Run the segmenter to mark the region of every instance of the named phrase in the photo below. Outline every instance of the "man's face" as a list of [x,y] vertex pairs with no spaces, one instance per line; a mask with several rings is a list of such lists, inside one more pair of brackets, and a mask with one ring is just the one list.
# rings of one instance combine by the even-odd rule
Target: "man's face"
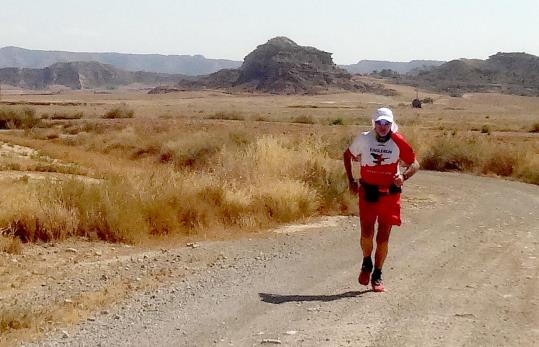
[[378,135],[382,137],[386,136],[390,132],[392,123],[389,122],[385,120],[380,120],[375,122],[375,130]]

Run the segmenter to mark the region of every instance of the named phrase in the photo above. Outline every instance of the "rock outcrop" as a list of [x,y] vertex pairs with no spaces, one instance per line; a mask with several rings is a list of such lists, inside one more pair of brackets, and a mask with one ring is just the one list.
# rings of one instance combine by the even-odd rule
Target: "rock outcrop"
[[286,37],[276,37],[259,46],[245,57],[244,61],[239,69],[225,69],[207,76],[203,76],[195,81],[181,81],[177,87],[194,89],[199,88],[219,88],[247,91],[256,91],[279,94],[311,94],[335,90],[369,91],[374,90],[379,91],[385,89],[377,86],[373,89],[372,84],[366,84],[356,79],[352,79],[350,74],[333,63],[330,53],[319,50],[313,47],[300,46]]
[[239,78],[234,85],[246,85],[258,90],[269,92],[290,94],[301,93],[310,93],[328,89],[334,87],[348,89],[353,89],[349,73],[337,67],[333,62],[330,53],[319,50],[313,47],[300,46],[286,37],[276,37],[261,45],[245,57],[244,62],[240,68]]
[[396,77],[395,83],[399,83],[412,85],[457,96],[467,92],[495,92],[531,96],[539,96],[539,57],[524,53],[497,53],[486,60],[472,59],[465,59],[453,60],[427,71],[423,71],[414,76],[408,75]]

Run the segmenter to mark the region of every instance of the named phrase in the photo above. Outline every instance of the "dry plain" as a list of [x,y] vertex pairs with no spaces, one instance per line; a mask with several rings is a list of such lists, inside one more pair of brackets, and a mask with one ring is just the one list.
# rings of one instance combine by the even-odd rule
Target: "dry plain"
[[[125,304],[142,296],[174,291],[167,299],[184,303],[184,310],[166,311],[167,320],[178,324],[153,331],[150,323],[136,331],[147,331],[141,341],[159,335],[168,346],[180,341],[187,345],[225,344],[248,345],[265,340],[264,325],[276,336],[280,330],[293,331],[280,341],[293,345],[329,345],[438,344],[523,345],[537,339],[537,264],[538,218],[531,212],[539,207],[537,190],[539,166],[539,98],[489,94],[466,94],[460,98],[420,92],[434,100],[419,110],[408,106],[417,93],[410,87],[390,86],[400,92],[397,96],[345,93],[310,96],[231,94],[220,91],[182,92],[150,96],[142,89],[31,94],[2,88],[1,108],[31,108],[41,123],[29,129],[1,130],[0,182],[3,193],[0,220],[3,233],[0,256],[0,341],[8,345],[40,338],[52,330],[50,344],[93,344],[100,339],[66,327],[81,322],[93,325],[85,331],[98,331],[94,322],[104,319],[123,322],[118,330],[139,337],[127,328],[126,313],[137,305]],[[398,257],[411,260],[392,269],[400,284],[378,298],[362,292],[355,282],[355,247],[345,248],[345,258],[330,262],[343,246],[355,243],[358,222],[349,217],[356,212],[354,198],[347,194],[340,156],[355,133],[369,128],[371,111],[380,106],[392,106],[402,131],[415,146],[424,167],[477,174],[531,183],[508,182],[500,178],[474,178],[452,174],[424,174],[408,191],[404,208],[409,214],[408,234],[398,236]],[[238,283],[221,289],[225,298],[215,299],[215,317],[198,318],[208,304],[209,291],[220,291],[216,284],[199,284],[205,272],[233,283],[246,276],[257,279],[267,287],[285,273],[277,298],[262,296],[270,291],[251,283],[252,291]],[[376,327],[374,336],[344,305],[354,300],[372,310],[383,304],[386,316],[375,314],[369,326]],[[271,231],[285,223],[310,223],[317,220],[337,222],[335,226],[277,236]],[[434,286],[424,307],[403,298],[422,296],[414,291],[413,277],[445,284]],[[404,246],[412,241],[430,249],[420,269]],[[121,104],[135,113],[133,118],[102,118],[109,109]],[[242,300],[229,298],[235,290],[243,296],[246,311],[227,318],[225,312]],[[481,274],[479,280],[456,286],[458,275],[471,278],[468,256]],[[291,314],[296,328],[267,322],[281,314]],[[395,320],[408,309],[418,310],[424,316]],[[284,312],[261,304],[273,305],[287,293]],[[522,325],[525,330],[519,338],[507,330]],[[113,345],[122,343],[113,334],[101,338]],[[341,304],[318,306],[301,308],[312,301]],[[322,273],[309,274],[311,264],[320,264]],[[454,304],[436,301],[450,294]],[[451,274],[439,269],[465,267]],[[297,257],[306,246],[312,254]],[[309,326],[310,319],[318,324],[318,330]],[[481,197],[492,200],[483,207]],[[175,337],[173,330],[188,334]],[[325,276],[318,287],[316,277]],[[386,327],[395,334],[381,333]],[[420,321],[422,328],[410,329]],[[440,238],[445,229],[452,232]],[[500,315],[500,322],[490,316]]]

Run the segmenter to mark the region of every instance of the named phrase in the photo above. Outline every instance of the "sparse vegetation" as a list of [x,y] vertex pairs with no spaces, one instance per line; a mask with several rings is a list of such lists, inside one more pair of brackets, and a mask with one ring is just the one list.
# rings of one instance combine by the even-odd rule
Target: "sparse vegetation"
[[[62,119],[81,119],[84,115],[85,114],[81,111],[76,111],[72,112],[56,112],[52,114],[49,118],[53,120]],[[43,115],[42,118],[44,118]]]
[[344,125],[344,122],[342,118],[338,118],[333,120],[330,122],[330,125]]
[[229,112],[219,111],[207,117],[208,119],[212,119],[233,120],[244,120],[245,118],[240,112],[228,111]]
[[307,124],[314,124],[315,122],[312,116],[308,115],[301,115],[292,119],[293,124],[294,123]]
[[[21,254],[22,250],[22,243],[20,238],[12,236],[8,237],[0,235],[0,252],[5,252],[9,254]],[[1,332],[1,327],[0,330]]]
[[[179,171],[166,166],[141,174],[132,174],[108,179],[99,184],[89,184],[76,180],[34,186],[30,197],[13,209],[7,202],[0,214],[0,224],[7,225],[11,235],[16,236],[25,241],[47,241],[96,232],[100,239],[115,242],[138,242],[151,235],[174,233],[189,233],[214,226],[245,228],[263,227],[280,222],[287,222],[321,213],[331,213],[347,211],[351,208],[342,194],[346,189],[340,162],[331,160],[323,149],[323,143],[315,139],[296,142],[289,139],[276,137],[264,137],[252,142],[241,140],[236,136],[229,136],[228,142],[218,141],[210,144],[210,149],[200,145],[208,142],[208,137],[192,143],[174,144],[173,148],[183,151],[172,155],[172,159]],[[196,150],[191,153],[187,145]]]
[[513,177],[529,183],[539,184],[539,175],[531,171],[539,172],[539,162],[534,159],[534,148],[530,146],[518,146],[496,142],[496,140],[482,140],[473,136],[459,135],[455,134],[451,136],[443,136],[435,138],[429,145],[421,144],[420,163],[423,168],[428,170],[447,171],[458,171],[481,174],[492,174],[507,177]]
[[103,118],[107,119],[128,118],[133,118],[134,116],[134,110],[128,107],[127,104],[121,104],[111,109],[104,114]]
[[[72,242],[71,236],[81,236],[88,240],[105,240],[109,242],[145,243],[148,238],[160,238],[164,236],[212,237],[212,233],[236,233],[272,227],[279,223],[303,220],[313,216],[351,213],[357,209],[356,198],[348,193],[342,165],[342,152],[357,133],[371,128],[371,111],[383,103],[393,107],[401,130],[412,143],[424,169],[466,172],[481,175],[496,175],[539,185],[539,147],[536,136],[538,102],[532,98],[515,99],[502,95],[470,95],[456,99],[440,96],[435,103],[418,113],[400,101],[414,98],[415,90],[391,100],[372,95],[351,93],[319,96],[267,96],[200,93],[180,94],[132,101],[136,96],[123,94],[119,100],[128,100],[136,119],[128,121],[107,121],[97,116],[107,112],[114,95],[83,94],[81,103],[48,102],[51,96],[34,97],[36,101],[20,103],[9,109],[22,113],[22,105],[31,105],[39,115],[48,114],[48,119],[31,125],[0,132],[3,150],[18,153],[12,157],[0,156],[0,167],[7,171],[2,181],[3,197],[0,201],[0,228],[5,231],[0,240],[0,250],[6,259],[27,257],[34,245],[28,246],[25,242]],[[36,327],[50,320],[50,314],[28,306],[6,305],[0,314],[0,331],[4,336]],[[483,125],[487,125],[492,135],[484,137]],[[322,105],[318,107],[289,107],[289,105]],[[25,150],[9,143],[33,148],[38,151]]]
[[36,117],[36,113],[35,109],[27,107],[21,108],[0,108],[0,129],[27,129],[35,127],[40,124],[40,119]]
[[15,307],[11,307],[0,310],[0,333],[5,333],[15,329],[22,329],[31,327],[34,323],[34,321],[39,314],[35,312],[35,310],[31,308],[25,308]]
[[[356,207],[347,194],[341,160],[342,152],[357,132],[370,127],[370,118],[364,106],[354,98],[340,103],[341,108],[311,108],[310,112],[289,109],[290,100],[282,101],[276,97],[262,107],[255,105],[250,109],[245,106],[250,119],[273,120],[267,124],[256,122],[231,122],[229,127],[218,120],[243,120],[245,114],[235,111],[215,111],[215,107],[234,110],[237,106],[230,104],[187,105],[182,109],[166,111],[186,117],[161,117],[163,110],[155,107],[149,115],[140,110],[143,122],[107,122],[97,119],[73,120],[43,123],[50,128],[32,129],[20,137],[9,137],[9,141],[46,149],[51,157],[69,156],[68,161],[81,164],[69,166],[48,162],[27,163],[4,162],[3,167],[21,170],[75,174],[91,173],[103,179],[100,183],[85,183],[79,180],[55,181],[47,185],[35,185],[31,179],[22,180],[26,198],[5,199],[0,214],[0,227],[8,227],[11,235],[27,241],[63,239],[72,235],[96,235],[100,239],[116,242],[139,242],[152,235],[196,233],[208,229],[249,230],[321,214],[348,213]],[[517,146],[500,140],[499,134],[487,137],[471,133],[470,128],[488,134],[493,127],[525,132],[517,126],[510,128],[514,122],[501,123],[495,109],[480,112],[489,115],[488,125],[482,127],[481,123],[467,123],[460,117],[468,110],[463,105],[467,98],[436,105],[422,113],[421,118],[410,109],[403,107],[398,110],[398,121],[416,149],[423,168],[444,171],[459,171],[509,177],[538,184],[537,148],[532,144],[521,143]],[[43,105],[49,114],[76,114]],[[304,105],[315,105],[321,99],[305,100]],[[99,109],[91,109],[90,113],[99,114]],[[294,127],[289,122],[306,124]]]

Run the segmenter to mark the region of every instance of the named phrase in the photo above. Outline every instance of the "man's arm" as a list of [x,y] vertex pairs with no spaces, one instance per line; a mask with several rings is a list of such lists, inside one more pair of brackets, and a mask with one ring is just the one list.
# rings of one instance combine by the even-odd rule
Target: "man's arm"
[[359,188],[358,184],[354,178],[353,174],[352,165],[352,160],[358,157],[356,157],[351,153],[349,149],[347,149],[343,154],[343,160],[346,173],[348,179],[349,187],[350,191],[357,193],[359,189]]
[[419,170],[420,166],[417,160],[414,160],[414,162],[405,168],[402,174],[396,175],[394,180],[394,184],[399,187],[401,187],[402,186],[404,181],[408,180],[410,178]]

